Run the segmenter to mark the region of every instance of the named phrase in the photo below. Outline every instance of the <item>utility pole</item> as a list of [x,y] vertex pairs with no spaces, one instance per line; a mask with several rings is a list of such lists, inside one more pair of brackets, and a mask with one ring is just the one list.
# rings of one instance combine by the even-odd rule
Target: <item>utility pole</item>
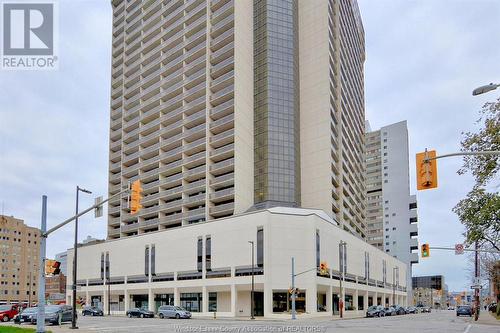
[[344,295],[343,284],[345,277],[345,272],[346,244],[348,244],[344,241],[340,241],[339,245],[340,261],[340,269],[341,273],[340,282],[339,307],[340,318],[343,318],[344,300]]
[[[480,275],[479,268],[479,255],[478,257],[479,250],[478,252],[479,245],[477,240],[475,243],[475,250],[476,248],[475,255],[475,275],[476,281],[475,285],[479,280],[479,273]],[[476,285],[475,291],[475,321],[477,321],[479,317],[480,306],[479,303],[479,289]]]
[[36,333],[45,333],[45,267],[46,245],[46,234],[47,218],[47,196],[43,194],[42,199],[42,205],[41,228],[40,246],[39,265],[38,298],[37,321],[37,326]]
[[254,241],[247,241],[251,244],[252,254],[251,252],[252,263],[251,272],[252,276],[251,281],[251,318],[252,320],[255,319],[254,314],[255,305],[254,304]]
[[295,281],[295,274],[294,261],[294,257],[291,258],[292,269],[291,267],[292,273],[291,271],[292,287],[291,299],[292,305],[292,320],[295,320],[296,318],[296,304]]

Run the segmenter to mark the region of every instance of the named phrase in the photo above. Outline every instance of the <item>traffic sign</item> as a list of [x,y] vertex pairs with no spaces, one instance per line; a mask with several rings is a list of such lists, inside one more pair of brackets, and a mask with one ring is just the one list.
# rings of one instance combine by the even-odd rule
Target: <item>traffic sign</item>
[[460,255],[464,253],[464,245],[460,243],[456,244],[455,245],[455,253],[456,255]]
[[482,289],[482,285],[474,285],[470,287],[472,288],[470,289]]

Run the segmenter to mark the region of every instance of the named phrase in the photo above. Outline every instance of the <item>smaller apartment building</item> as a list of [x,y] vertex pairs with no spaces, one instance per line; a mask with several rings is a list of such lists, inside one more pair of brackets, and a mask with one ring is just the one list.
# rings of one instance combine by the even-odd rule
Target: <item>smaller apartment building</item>
[[[200,223],[163,231],[104,242],[79,248],[78,255],[78,298],[84,299],[87,304],[100,306],[107,312],[108,298],[112,313],[123,313],[131,307],[141,307],[156,311],[161,304],[181,305],[196,314],[212,316],[214,311],[219,316],[250,316],[251,307],[252,245],[249,241],[254,241],[255,315],[268,317],[288,315],[290,308],[290,299],[288,291],[291,285],[291,257],[295,258],[295,272],[307,272],[296,277],[296,286],[299,290],[297,301],[297,309],[299,313],[334,315],[339,313],[339,299],[343,297],[347,316],[363,316],[368,306],[376,304],[407,304],[406,273],[407,265],[343,230],[326,214],[318,210],[279,207],[251,212],[211,222]],[[316,269],[321,262],[328,262],[328,274],[321,276]],[[73,251],[68,250],[68,280],[72,281],[71,268]],[[346,242],[345,251],[338,245],[342,241]],[[68,287],[67,302],[71,302],[71,294]],[[392,274],[393,270],[399,271],[397,277]],[[340,280],[343,276],[343,286],[340,290]]]

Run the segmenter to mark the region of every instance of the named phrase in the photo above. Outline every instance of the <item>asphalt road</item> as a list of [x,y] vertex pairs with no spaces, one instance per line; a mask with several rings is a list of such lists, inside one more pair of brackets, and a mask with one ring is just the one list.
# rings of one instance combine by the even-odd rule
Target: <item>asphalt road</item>
[[[197,318],[188,320],[162,319],[157,318],[151,319],[146,319],[119,317],[79,317],[78,327],[78,333],[102,332],[107,333],[138,332],[186,332],[233,332],[237,333],[246,332],[289,332],[304,333],[327,332],[372,333],[421,333],[425,332],[434,333],[500,333],[500,323],[482,324],[472,322],[470,318],[456,317],[455,311],[437,311],[430,314],[422,314],[398,316],[379,318],[366,318],[341,320],[321,319],[299,319],[293,322],[289,320],[257,320],[253,321],[228,319],[201,319]],[[46,327],[55,333],[64,332],[75,332],[69,329],[69,324],[65,324],[61,327],[52,326]]]

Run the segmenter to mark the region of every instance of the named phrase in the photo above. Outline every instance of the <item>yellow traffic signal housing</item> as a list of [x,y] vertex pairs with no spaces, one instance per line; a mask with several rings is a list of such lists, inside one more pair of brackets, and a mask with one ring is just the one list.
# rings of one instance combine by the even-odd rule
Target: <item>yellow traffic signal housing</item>
[[430,257],[430,248],[429,244],[425,243],[427,244],[422,244],[421,249],[421,255],[423,258]]
[[60,264],[62,264],[58,261],[49,259],[46,259],[45,262],[45,274],[48,275],[56,275],[60,274]]
[[320,268],[320,274],[323,275],[327,275],[328,273],[328,266],[326,262],[321,262],[320,265],[319,270]]
[[132,214],[136,214],[142,207],[141,203],[143,190],[141,186],[141,184],[139,180],[137,180],[132,183],[131,190],[130,209],[130,213]]
[[46,259],[45,262],[45,274],[47,275],[51,275],[53,271],[53,267],[52,267],[55,260]]
[[417,184],[417,190],[422,190],[436,188],[438,187],[437,160],[434,158],[437,156],[435,150],[431,150],[416,154],[416,162]]

